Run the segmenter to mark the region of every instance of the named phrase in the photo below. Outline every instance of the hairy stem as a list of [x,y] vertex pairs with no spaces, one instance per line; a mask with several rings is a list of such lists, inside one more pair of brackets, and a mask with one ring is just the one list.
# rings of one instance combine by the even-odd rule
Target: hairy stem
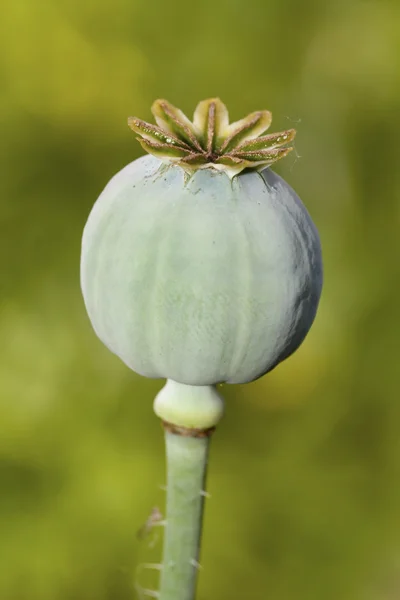
[[163,559],[160,587],[160,600],[194,600],[199,562],[199,557],[205,489],[205,482],[209,443],[211,431],[198,432],[187,430],[183,432],[167,426],[165,431],[167,466],[167,501]]

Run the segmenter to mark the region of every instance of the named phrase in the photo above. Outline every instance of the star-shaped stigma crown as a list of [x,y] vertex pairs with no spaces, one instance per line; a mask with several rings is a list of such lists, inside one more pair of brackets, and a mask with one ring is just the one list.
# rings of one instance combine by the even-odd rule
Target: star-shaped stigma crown
[[294,139],[296,132],[293,128],[274,134],[263,135],[272,122],[272,114],[267,110],[254,112],[239,121],[229,124],[228,112],[226,107],[219,98],[212,98],[199,102],[194,113],[193,122],[190,121],[182,111],[163,99],[155,100],[151,109],[157,125],[150,124],[135,117],[129,117],[128,122],[131,129],[138,134],[137,138],[144,149],[149,153],[162,160],[177,164],[188,172],[209,167],[225,171],[231,178],[247,168],[261,170],[287,155],[293,148],[287,145]]

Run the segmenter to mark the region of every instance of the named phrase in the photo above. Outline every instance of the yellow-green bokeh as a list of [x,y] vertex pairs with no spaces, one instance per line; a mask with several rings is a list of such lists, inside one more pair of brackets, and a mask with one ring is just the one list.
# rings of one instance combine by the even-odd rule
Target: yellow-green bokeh
[[[135,573],[140,563],[159,560],[159,548],[135,535],[154,505],[163,505],[164,462],[162,433],[151,403],[162,382],[145,380],[132,373],[96,339],[86,316],[79,288],[80,235],[90,209],[108,178],[142,152],[125,122],[130,114],[149,120],[152,100],[163,96],[190,114],[199,99],[219,95],[228,106],[234,120],[256,109],[270,109],[274,116],[274,130],[297,127],[296,151],[276,168],[301,195],[321,233],[325,263],[325,287],[316,323],[300,351],[268,376],[248,386],[225,386],[227,413],[213,440],[199,594],[199,600],[393,600],[400,595],[400,496],[399,275],[400,178],[398,142],[400,135],[400,6],[397,0],[303,0],[206,0],[198,3],[133,0],[6,0],[0,9],[0,121],[1,129],[0,230],[0,600],[131,600],[134,596]],[[140,571],[137,579],[144,584],[149,575]]]

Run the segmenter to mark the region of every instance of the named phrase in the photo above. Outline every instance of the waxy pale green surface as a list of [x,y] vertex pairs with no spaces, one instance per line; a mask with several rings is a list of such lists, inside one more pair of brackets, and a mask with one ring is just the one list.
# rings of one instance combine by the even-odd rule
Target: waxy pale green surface
[[99,338],[133,370],[147,377],[166,378],[192,385],[206,385],[226,381],[230,383],[248,382],[261,376],[294,351],[303,340],[313,321],[321,291],[322,271],[319,238],[306,210],[292,189],[269,168],[262,172],[243,172],[231,180],[227,175],[212,168],[197,171],[189,178],[179,166],[166,165],[152,156],[145,156],[127,166],[111,180],[97,201],[89,218],[83,235],[81,282],[86,305],[91,320]]

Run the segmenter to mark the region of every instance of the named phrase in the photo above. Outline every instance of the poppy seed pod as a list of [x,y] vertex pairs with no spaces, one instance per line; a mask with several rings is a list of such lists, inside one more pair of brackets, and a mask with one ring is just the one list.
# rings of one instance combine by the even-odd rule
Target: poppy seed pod
[[81,284],[86,307],[95,331],[104,344],[138,374],[153,378],[165,378],[193,386],[213,385],[220,382],[243,383],[257,379],[295,351],[304,339],[314,320],[322,288],[322,263],[319,236],[304,205],[286,182],[267,167],[289,152],[294,130],[262,136],[272,120],[269,112],[261,111],[230,125],[226,108],[217,98],[199,103],[192,123],[178,110],[165,101],[157,101],[153,106],[157,127],[133,118],[128,122],[150,154],[134,161],[112,178],[93,207],[83,234],[81,266]]

